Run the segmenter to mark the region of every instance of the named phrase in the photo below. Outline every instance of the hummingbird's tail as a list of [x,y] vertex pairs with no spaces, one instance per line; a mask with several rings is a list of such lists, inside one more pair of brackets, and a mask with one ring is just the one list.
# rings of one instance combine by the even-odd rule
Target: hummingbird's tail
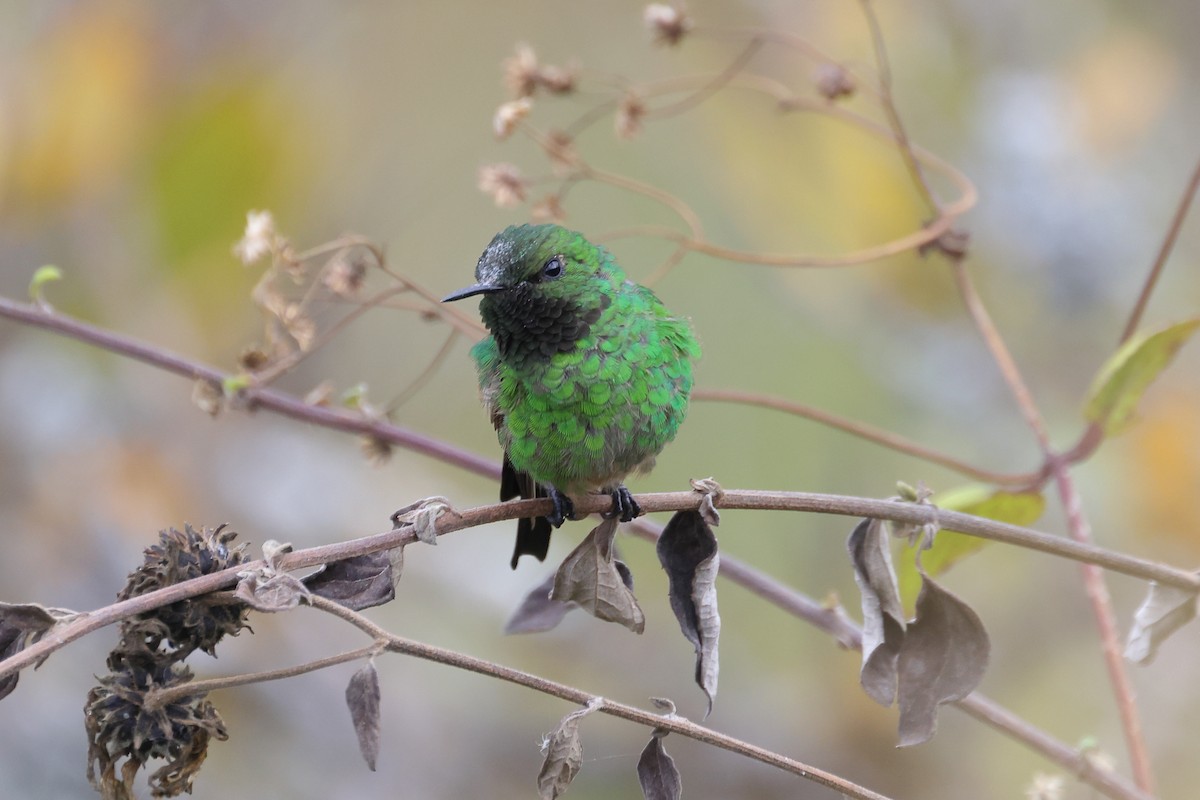
[[552,528],[549,521],[544,517],[519,518],[516,542],[513,555],[510,564],[515,569],[521,556],[525,554],[533,555],[540,561],[544,560],[548,552]]
[[[544,560],[548,552],[552,528],[550,521],[544,516],[519,519],[515,548],[510,564],[515,569],[521,556],[527,554],[532,555],[540,561]],[[505,454],[501,477],[500,500],[505,501],[518,497],[522,499],[544,498],[549,496],[547,491],[529,475],[516,469]]]

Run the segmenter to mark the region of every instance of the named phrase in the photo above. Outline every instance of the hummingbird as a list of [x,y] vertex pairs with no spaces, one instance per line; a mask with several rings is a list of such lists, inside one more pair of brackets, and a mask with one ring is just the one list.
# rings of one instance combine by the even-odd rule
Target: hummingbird
[[446,296],[444,303],[481,294],[480,314],[490,334],[469,351],[478,373],[481,396],[504,452],[500,499],[549,497],[554,508],[548,516],[520,519],[511,567],[526,553],[544,561],[553,529],[575,515],[571,495],[593,492],[609,494],[614,501],[609,515],[626,522],[642,513],[623,481],[630,473],[647,471],[683,422],[693,382],[692,363],[701,352],[688,320],[670,313],[650,289],[629,281],[610,253],[581,234],[554,224],[510,226],[495,236],[479,258],[475,272],[476,283]]

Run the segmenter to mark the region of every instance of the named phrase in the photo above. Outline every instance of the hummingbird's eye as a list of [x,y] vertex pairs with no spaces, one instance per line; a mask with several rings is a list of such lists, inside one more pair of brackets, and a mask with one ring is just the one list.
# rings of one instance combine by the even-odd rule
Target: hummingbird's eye
[[558,278],[563,273],[563,262],[561,256],[555,256],[546,262],[542,269],[541,275],[543,278],[550,279]]

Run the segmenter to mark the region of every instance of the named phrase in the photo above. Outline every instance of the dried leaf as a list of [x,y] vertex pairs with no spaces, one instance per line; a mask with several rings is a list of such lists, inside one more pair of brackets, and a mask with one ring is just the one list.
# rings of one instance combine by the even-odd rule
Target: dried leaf
[[881,520],[863,519],[850,535],[847,545],[854,569],[854,576],[861,592],[863,619],[862,646],[863,661],[859,680],[868,696],[885,707],[891,705],[896,696],[897,674],[897,661],[905,634],[906,620],[900,601],[896,578],[892,563],[889,537]]
[[720,562],[717,539],[699,510],[682,510],[674,514],[657,542],[656,551],[669,580],[669,601],[684,635],[694,646],[696,653],[696,681],[708,697],[710,714],[717,690],[719,671],[718,645],[720,626],[715,582]]
[[1156,656],[1159,645],[1175,631],[1193,619],[1197,614],[1197,593],[1151,582],[1149,594],[1135,613],[1134,620],[1125,652],[1125,658],[1143,665],[1151,663]]
[[370,770],[375,772],[380,743],[380,709],[381,693],[378,673],[372,660],[353,674],[346,688],[345,696],[351,715],[361,752]]
[[575,606],[571,603],[552,599],[550,595],[554,585],[555,575],[551,574],[541,583],[527,594],[520,605],[505,624],[504,634],[516,634],[544,632],[555,628]]
[[[36,604],[18,604],[0,603],[0,660],[7,659],[40,640],[45,634],[57,625],[66,623],[78,617],[79,613],[57,608],[49,608]],[[14,690],[18,682],[20,673],[16,672],[0,680],[0,699],[4,698]]]
[[395,596],[395,587],[402,570],[402,547],[391,550],[356,556],[326,564],[317,571],[305,577],[302,582],[312,593],[338,603],[352,610],[359,611],[390,602]]
[[458,517],[458,513],[454,510],[445,497],[435,496],[420,500],[396,511],[390,517],[395,530],[407,525],[413,527],[413,533],[420,542],[436,545],[438,532],[436,526],[438,518],[443,514],[448,513]]
[[1171,361],[1177,351],[1200,326],[1200,318],[1193,318],[1150,333],[1139,334],[1125,342],[1102,366],[1090,387],[1084,413],[1086,420],[1099,426],[1109,436],[1119,433],[1131,424],[1136,407],[1143,393]]
[[989,658],[990,644],[985,630],[977,614],[961,600],[926,577],[918,600],[916,617],[905,633],[898,660],[899,747],[927,742],[936,732],[937,706],[961,699],[974,690],[982,678]]
[[[1018,492],[998,491],[983,484],[969,484],[932,495],[932,501],[938,508],[955,511],[1022,526],[1030,525],[1040,518],[1045,508],[1045,498],[1037,491]],[[989,540],[946,529],[938,532],[930,548],[920,552],[921,564],[926,574],[935,577],[945,572],[961,560],[979,551],[989,544]],[[904,608],[912,609],[922,584],[921,574],[916,565],[917,550],[909,547],[900,553],[896,564],[900,594]]]
[[672,758],[665,750],[663,742],[666,732],[658,728],[642,752],[637,765],[637,773],[644,797],[648,800],[678,800],[681,796],[681,776]]
[[289,610],[308,600],[309,590],[298,578],[287,573],[277,573],[269,568],[239,573],[241,578],[234,592],[234,596],[256,610],[269,613]]
[[578,730],[578,720],[595,710],[596,706],[589,706],[570,713],[563,718],[556,729],[548,738],[544,746],[545,758],[537,779],[539,797],[543,800],[553,800],[563,794],[579,770],[582,762],[583,749]]
[[616,518],[604,519],[563,561],[555,576],[550,598],[562,602],[572,602],[603,621],[618,622],[636,633],[642,633],[645,621],[644,615],[613,558],[612,547],[618,523]]
[[202,378],[193,383],[192,402],[203,411],[213,417],[217,417],[225,405],[225,395],[221,386],[215,382],[207,379]]

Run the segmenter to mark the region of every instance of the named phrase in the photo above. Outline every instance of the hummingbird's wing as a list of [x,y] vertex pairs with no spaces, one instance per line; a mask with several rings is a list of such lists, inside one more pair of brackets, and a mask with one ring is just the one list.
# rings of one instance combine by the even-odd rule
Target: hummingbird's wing
[[[511,562],[512,569],[516,568],[520,557],[525,554],[533,555],[540,561],[544,560],[548,552],[552,527],[546,516],[518,519],[517,538]],[[500,500],[505,501],[518,497],[522,499],[544,498],[548,496],[546,491],[527,473],[519,471],[513,467],[506,452],[503,463],[501,481]]]
[[[494,338],[489,336],[475,345],[471,352],[477,368],[482,399],[493,425],[500,434],[500,440],[504,442],[505,418],[498,399],[501,383],[501,365],[497,343]],[[538,560],[544,560],[548,552],[552,526],[545,517],[519,518],[516,543],[511,565],[515,570],[520,556],[526,554],[534,555]],[[501,477],[500,500],[505,501],[515,498],[528,499],[545,498],[549,493],[528,474],[515,469],[505,451]]]

